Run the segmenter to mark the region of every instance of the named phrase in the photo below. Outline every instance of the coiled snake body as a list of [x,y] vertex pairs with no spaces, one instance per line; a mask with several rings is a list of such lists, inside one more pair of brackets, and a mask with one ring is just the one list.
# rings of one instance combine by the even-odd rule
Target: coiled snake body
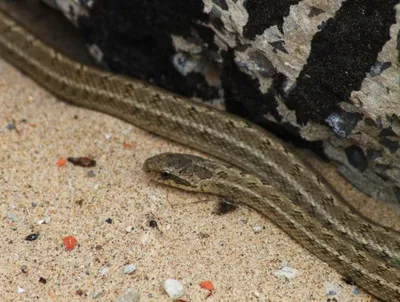
[[365,219],[346,203],[340,195],[322,180],[315,171],[296,156],[278,139],[263,129],[234,116],[183,98],[143,82],[91,68],[70,60],[36,38],[0,10],[0,56],[27,74],[58,97],[73,104],[109,114],[151,132],[210,154],[241,169],[192,156],[177,154],[163,154],[150,159],[144,165],[145,170],[158,180],[168,184],[191,190],[198,190],[232,197],[254,208],[271,219],[302,245],[342,274],[351,278],[361,287],[382,300],[400,301],[400,234]]

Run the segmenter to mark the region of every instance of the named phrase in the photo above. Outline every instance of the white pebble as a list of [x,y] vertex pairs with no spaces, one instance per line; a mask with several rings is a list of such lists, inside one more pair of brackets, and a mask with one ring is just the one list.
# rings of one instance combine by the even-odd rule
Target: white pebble
[[258,225],[257,226],[253,226],[253,230],[255,234],[256,232],[256,234],[261,232],[263,229],[263,227]]
[[136,270],[136,266],[131,264],[127,264],[129,265],[125,265],[123,271],[124,274],[129,274],[135,271]]
[[19,287],[18,286],[17,292],[20,293],[24,293],[25,291],[23,288]]
[[167,279],[164,283],[164,288],[170,298],[175,299],[177,299],[183,296],[184,292],[184,289],[182,284],[178,281],[174,279]]
[[101,267],[99,270],[100,275],[105,276],[107,273],[108,275],[109,269],[108,267],[107,267]]
[[43,219],[41,219],[37,221],[37,224],[46,224],[50,223],[51,219],[49,216],[47,216]]
[[125,230],[128,234],[129,233],[133,230],[133,227],[131,226],[127,226]]
[[253,294],[254,297],[259,298],[260,297],[260,293],[258,291],[254,291]]
[[110,134],[105,134],[106,141],[107,140],[108,140],[113,136]]
[[300,272],[296,269],[285,265],[286,266],[281,267],[281,269],[272,273],[277,277],[284,277],[288,279],[292,279],[296,277],[299,273]]

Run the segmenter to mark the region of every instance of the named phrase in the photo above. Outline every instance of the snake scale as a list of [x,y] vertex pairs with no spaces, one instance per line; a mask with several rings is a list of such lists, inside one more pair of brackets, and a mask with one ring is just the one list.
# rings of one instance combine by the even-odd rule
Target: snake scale
[[358,285],[378,298],[387,301],[400,301],[400,233],[369,221],[358,213],[331,187],[325,182],[319,174],[299,158],[280,140],[263,129],[237,117],[176,95],[141,81],[102,71],[77,63],[62,55],[32,35],[4,12],[0,10],[0,56],[28,75],[55,95],[67,102],[111,115],[158,135],[204,152],[221,159],[228,164],[219,163],[194,156],[178,154],[162,154],[149,159],[144,163],[144,169],[156,180],[181,188],[218,194],[233,198],[254,208],[272,220],[303,246],[345,276],[349,277]]

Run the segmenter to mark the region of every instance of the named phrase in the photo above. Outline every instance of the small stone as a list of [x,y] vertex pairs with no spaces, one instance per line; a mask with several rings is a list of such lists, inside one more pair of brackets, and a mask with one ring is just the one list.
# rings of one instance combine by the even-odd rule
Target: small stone
[[110,224],[112,224],[113,220],[111,218],[107,218],[105,221]]
[[6,128],[9,130],[15,130],[16,128],[14,124],[12,123],[10,123],[6,125]]
[[32,241],[36,240],[39,236],[39,234],[34,233],[29,235],[25,238],[27,241]]
[[132,226],[127,226],[125,230],[128,234],[129,233],[134,230],[134,227]]
[[207,280],[204,281],[203,280],[200,284],[200,287],[207,290],[211,291],[215,289],[213,283],[211,281]]
[[292,279],[296,277],[299,273],[299,271],[298,270],[291,267],[285,265],[279,270],[274,272],[273,274],[277,277],[284,277],[288,279]]
[[115,301],[118,302],[139,302],[140,300],[140,293],[131,288],[129,288]]
[[63,244],[66,251],[70,251],[74,249],[77,245],[77,240],[74,236],[70,235],[63,238]]
[[223,199],[218,203],[218,207],[215,214],[220,215],[226,214],[232,212],[237,209],[237,205],[234,203],[228,200]]
[[26,265],[22,265],[20,268],[21,272],[25,274],[28,273],[28,267]]
[[92,178],[96,176],[95,172],[91,170],[87,172],[86,176],[90,178]]
[[136,266],[132,264],[129,264],[125,265],[123,270],[123,274],[130,274],[136,270]]
[[20,293],[20,294],[25,292],[25,290],[23,288],[19,287],[18,286],[17,292]]
[[172,279],[167,279],[164,283],[164,288],[170,298],[175,299],[177,299],[183,296],[184,292],[184,290],[183,286],[178,280]]
[[157,221],[153,219],[149,221],[149,226],[152,228],[157,228],[158,226]]
[[94,159],[87,157],[68,157],[67,160],[76,166],[87,167],[94,167],[96,166],[96,162]]
[[257,226],[253,226],[253,230],[255,234],[260,233],[263,229],[263,227],[258,225]]
[[45,284],[47,283],[47,280],[45,278],[41,277],[40,276],[39,281],[40,283]]
[[105,134],[106,141],[107,140],[108,140],[113,136],[110,134]]
[[46,216],[46,217],[37,221],[37,224],[46,224],[50,223],[51,219],[49,216]]
[[103,276],[107,275],[109,271],[109,268],[104,266],[105,267],[101,267],[99,270],[99,274]]
[[7,217],[11,222],[17,222],[19,219],[17,215],[13,214],[8,214]]

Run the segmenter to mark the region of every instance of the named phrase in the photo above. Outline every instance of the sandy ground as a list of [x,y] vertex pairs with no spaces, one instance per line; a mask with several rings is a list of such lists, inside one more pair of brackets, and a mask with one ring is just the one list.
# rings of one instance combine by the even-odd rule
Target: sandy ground
[[[184,285],[186,301],[336,301],[374,301],[371,297],[355,287],[344,283],[341,276],[296,243],[266,218],[245,206],[225,215],[215,214],[218,197],[187,193],[150,182],[141,170],[142,162],[151,155],[168,151],[196,153],[162,139],[109,116],[68,105],[56,99],[29,79],[4,62],[0,61],[0,211],[2,220],[0,234],[3,241],[0,247],[0,287],[3,301],[79,301],[84,300],[115,301],[130,288],[139,293],[142,301],[171,301],[163,288],[164,280],[171,278],[179,280]],[[95,168],[85,168],[68,163],[58,168],[57,161],[70,156],[90,156],[98,162]],[[350,192],[364,209],[370,209],[373,204],[339,179],[338,187]],[[64,249],[63,238],[69,235],[75,236],[79,245],[69,252]],[[206,299],[208,292],[198,284],[205,279],[213,282],[215,289],[210,297]],[[385,210],[375,215],[390,225],[396,218]],[[126,264],[136,265],[136,271],[124,275],[123,270]],[[40,234],[36,241],[25,240],[29,234]],[[158,229],[150,227],[150,220],[157,221]],[[326,175],[336,175],[328,168]]]

